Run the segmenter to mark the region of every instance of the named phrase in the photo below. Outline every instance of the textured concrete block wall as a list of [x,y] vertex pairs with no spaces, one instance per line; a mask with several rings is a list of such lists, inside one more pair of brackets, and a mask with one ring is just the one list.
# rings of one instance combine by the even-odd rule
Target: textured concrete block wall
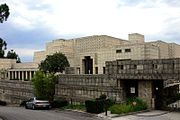
[[116,80],[110,79],[105,75],[60,75],[59,80],[59,82],[56,87],[56,97],[60,97],[65,98],[68,100],[74,101],[77,102],[83,102],[86,100],[98,98],[100,95],[105,94],[109,97],[118,101],[122,100],[121,95],[121,88],[117,87],[116,84]]
[[138,84],[138,97],[147,102],[147,104],[149,108],[153,108],[154,107],[154,103],[152,97],[152,81],[139,81]]
[[31,83],[29,82],[16,81],[8,80],[0,80],[0,100],[2,100],[12,104],[18,104],[22,102],[24,100],[26,100],[33,96],[33,88]]

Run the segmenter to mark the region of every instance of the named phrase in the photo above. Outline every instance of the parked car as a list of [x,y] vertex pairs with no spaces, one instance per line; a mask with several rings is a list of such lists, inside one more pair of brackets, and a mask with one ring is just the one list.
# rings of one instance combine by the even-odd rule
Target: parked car
[[27,102],[26,100],[25,108],[28,109],[34,109],[32,110],[39,108],[44,108],[48,109],[52,107],[51,106],[48,100],[43,100],[39,98],[35,97],[32,97],[34,98],[30,98]]

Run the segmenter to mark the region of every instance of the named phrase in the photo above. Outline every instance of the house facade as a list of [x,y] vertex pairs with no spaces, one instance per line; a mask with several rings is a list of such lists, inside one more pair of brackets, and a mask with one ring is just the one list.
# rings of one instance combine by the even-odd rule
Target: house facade
[[73,68],[73,73],[71,68],[71,73],[76,74],[104,74],[105,72],[105,63],[106,61],[110,61],[122,59],[138,60],[153,59],[179,58],[180,56],[180,52],[178,52],[180,49],[180,45],[173,43],[167,43],[162,41],[146,42],[145,43],[144,37],[145,36],[137,33],[132,33],[134,34],[129,34],[129,39],[127,40],[116,38],[109,36],[105,35],[91,36],[66,40],[64,39],[53,40],[53,41],[46,44],[46,47],[45,51],[41,51],[37,52],[34,53],[34,63],[39,63],[46,58],[47,55],[51,55],[57,52],[60,52],[66,55],[70,64],[70,67]]

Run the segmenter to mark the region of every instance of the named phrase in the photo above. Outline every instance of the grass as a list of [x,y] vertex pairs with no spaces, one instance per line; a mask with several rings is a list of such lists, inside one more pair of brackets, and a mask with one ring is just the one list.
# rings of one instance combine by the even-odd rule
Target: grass
[[138,98],[130,98],[124,103],[118,104],[112,105],[114,106],[111,106],[109,110],[110,110],[112,114],[122,114],[126,113],[139,111],[147,109],[147,104],[142,100]]
[[132,106],[125,103],[121,103],[123,104],[116,104],[111,107],[110,108],[111,113],[114,114],[120,114],[132,112],[133,110]]
[[68,104],[70,105],[68,105],[62,108],[66,109],[70,109],[77,110],[85,111],[86,109],[84,104],[74,105]]

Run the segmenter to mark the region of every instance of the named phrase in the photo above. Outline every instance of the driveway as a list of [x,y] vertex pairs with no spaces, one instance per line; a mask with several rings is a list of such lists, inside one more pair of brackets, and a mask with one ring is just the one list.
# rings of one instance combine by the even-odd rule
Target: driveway
[[165,111],[153,110],[155,111],[146,112],[137,114],[124,116],[120,117],[110,118],[113,120],[180,120],[180,113],[178,112],[169,112]]
[[84,113],[70,111],[66,111],[52,110],[33,110],[27,109],[20,107],[4,107],[0,106],[0,116],[1,116],[6,120],[100,120],[100,118],[97,118],[95,115]]

